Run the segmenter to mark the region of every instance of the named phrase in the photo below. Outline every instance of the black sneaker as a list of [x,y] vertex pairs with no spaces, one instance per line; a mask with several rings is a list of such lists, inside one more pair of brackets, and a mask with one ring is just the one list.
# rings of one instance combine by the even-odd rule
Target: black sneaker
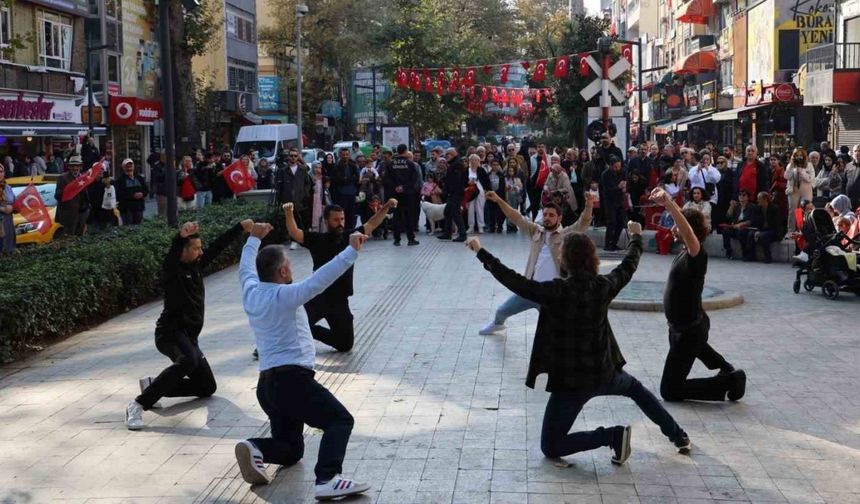
[[611,460],[612,464],[620,465],[624,464],[628,459],[631,453],[630,439],[632,431],[631,426],[618,426],[613,428],[614,432],[611,436],[610,446],[614,451],[614,455]]
[[450,240],[452,239],[452,235],[448,234],[442,234],[438,236],[437,235],[437,239],[442,240]]
[[413,239],[414,240],[409,240],[407,245],[410,246],[414,246],[419,245],[419,242],[417,240]]
[[739,401],[745,394],[746,376],[744,370],[736,370],[728,374],[732,381],[727,394],[727,398],[732,401]]
[[400,240],[394,240],[393,244],[395,245],[393,246],[401,246],[401,244]]
[[726,375],[733,373],[735,370],[734,366],[728,363],[727,363],[725,367],[721,368],[717,376]]
[[678,448],[678,453],[685,455],[689,455],[692,448],[692,444],[688,436],[685,434],[678,438],[673,441],[674,445]]

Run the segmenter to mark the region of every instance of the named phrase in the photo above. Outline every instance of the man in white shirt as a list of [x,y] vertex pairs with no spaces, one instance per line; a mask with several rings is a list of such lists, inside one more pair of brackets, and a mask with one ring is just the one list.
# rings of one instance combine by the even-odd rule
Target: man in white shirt
[[[590,224],[592,217],[593,200],[590,194],[585,194],[585,209],[575,224],[566,228],[561,225],[562,215],[560,207],[552,203],[543,206],[543,220],[541,225],[528,221],[494,192],[489,190],[486,194],[487,200],[497,204],[508,220],[530,236],[531,248],[524,274],[526,278],[538,281],[550,281],[560,276],[559,264],[562,245],[566,236],[574,232],[584,233]],[[513,293],[496,311],[493,320],[479,331],[479,335],[490,335],[504,330],[507,318],[530,309],[538,309],[540,305]]]
[[255,223],[243,250],[239,269],[244,308],[255,336],[259,357],[260,374],[257,387],[258,401],[270,420],[272,437],[243,440],[234,447],[238,465],[245,481],[252,484],[266,484],[270,481],[262,464],[268,463],[291,466],[304,456],[303,428],[305,424],[323,431],[315,472],[316,478],[315,493],[316,499],[328,499],[365,492],[370,488],[368,484],[359,483],[341,476],[343,459],[354,422],[353,418],[343,405],[326,389],[314,379],[315,347],[304,305],[327,288],[353,265],[367,236],[360,233],[350,235],[350,245],[303,281],[294,284],[287,246],[269,245],[258,251],[261,241],[273,228],[270,224]]

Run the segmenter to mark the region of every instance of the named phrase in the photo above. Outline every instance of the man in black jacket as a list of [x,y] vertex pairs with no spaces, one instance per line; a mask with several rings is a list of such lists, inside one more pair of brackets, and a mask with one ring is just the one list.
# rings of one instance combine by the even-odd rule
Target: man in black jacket
[[398,203],[394,210],[394,246],[401,246],[401,233],[405,227],[409,247],[420,244],[415,238],[413,223],[417,196],[415,189],[420,169],[417,164],[407,158],[407,147],[404,143],[397,146],[397,155],[384,168],[384,180],[386,194],[396,199]]
[[[298,216],[298,226],[303,230],[311,229],[312,211],[311,201],[314,185],[310,170],[303,160],[298,149],[292,148],[288,154],[286,162],[279,160],[275,179],[275,185],[278,192],[278,200],[279,204],[293,203],[295,212]],[[294,241],[290,246],[291,250],[295,250],[297,246]]]
[[142,412],[153,408],[161,397],[208,397],[215,393],[216,385],[214,376],[206,358],[199,347],[198,338],[203,328],[205,293],[203,273],[207,266],[234,240],[244,231],[249,232],[253,226],[253,220],[247,219],[235,225],[215,240],[208,249],[203,250],[198,225],[193,222],[186,222],[174,238],[163,263],[162,278],[164,285],[164,308],[156,324],[155,343],[157,350],[173,362],[155,378],[148,377],[138,380],[142,393],[129,403],[126,410],[126,425],[129,430],[141,430],[145,425],[142,418]]
[[621,159],[613,156],[609,158],[610,165],[601,173],[599,187],[601,205],[604,211],[606,222],[606,228],[604,246],[605,251],[619,251],[617,244],[620,236],[622,223],[624,219],[624,200],[625,182],[621,167]]
[[599,172],[601,172],[612,164],[611,158],[614,157],[620,160],[623,160],[623,154],[620,148],[614,144],[611,136],[608,132],[604,132],[601,136],[600,144],[597,146],[595,160],[594,158],[595,163],[599,168]]
[[482,248],[477,238],[470,239],[467,243],[487,270],[503,285],[516,294],[541,305],[527,377],[526,385],[533,389],[537,375],[548,373],[546,390],[551,394],[546,407],[541,436],[541,449],[545,456],[553,458],[606,446],[614,449],[613,464],[623,464],[630,456],[631,426],[599,427],[592,431],[568,433],[583,407],[594,396],[620,395],[631,398],[683,454],[689,453],[691,446],[688,436],[651,392],[623,369],[625,362],[607,317],[610,303],[631,279],[637,268],[642,251],[641,225],[629,221],[628,228],[631,238],[627,253],[620,265],[607,275],[598,275],[599,261],[594,243],[585,234],[575,233],[567,236],[563,245],[561,261],[564,277],[544,282],[530,280],[503,265],[499,260]]
[[137,225],[142,222],[145,206],[145,199],[148,193],[145,181],[142,176],[135,174],[135,167],[134,162],[130,159],[125,159],[122,164],[123,172],[117,179],[115,184],[116,188],[118,206],[121,216],[123,225]]
[[356,196],[358,195],[359,177],[359,171],[355,161],[351,159],[349,149],[345,148],[341,148],[339,152],[339,158],[334,168],[334,176],[332,182],[332,195],[335,203],[344,209],[346,220],[346,228],[351,229],[355,226],[356,210]]
[[456,148],[451,147],[446,150],[445,155],[448,162],[448,166],[446,171],[444,188],[446,200],[444,229],[443,234],[436,238],[446,240],[452,240],[452,225],[456,224],[459,236],[451,241],[466,242],[466,226],[464,222],[461,207],[468,181],[468,174],[465,168]]
[[756,245],[761,246],[764,258],[763,263],[772,263],[771,244],[783,237],[782,225],[783,219],[780,218],[776,205],[772,204],[770,193],[763,191],[756,196],[758,205],[753,208],[751,214],[751,226],[746,237],[747,243],[744,260],[750,262],[756,261]]

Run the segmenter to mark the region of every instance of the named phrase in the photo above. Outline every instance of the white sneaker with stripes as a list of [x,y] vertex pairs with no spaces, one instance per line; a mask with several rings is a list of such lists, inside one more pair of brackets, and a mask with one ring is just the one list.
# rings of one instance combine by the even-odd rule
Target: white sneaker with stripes
[[263,461],[263,455],[255,445],[249,441],[245,440],[239,442],[235,447],[235,454],[240,471],[245,481],[253,485],[261,485],[268,484],[270,481],[265,469]]
[[359,483],[345,478],[340,475],[336,475],[333,479],[326,483],[315,485],[315,498],[318,500],[324,500],[362,493],[370,489],[370,485],[366,483]]

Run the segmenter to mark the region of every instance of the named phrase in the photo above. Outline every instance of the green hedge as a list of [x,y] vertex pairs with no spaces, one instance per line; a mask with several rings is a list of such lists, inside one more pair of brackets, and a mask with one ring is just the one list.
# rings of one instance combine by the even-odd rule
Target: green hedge
[[[159,219],[147,221],[138,226],[114,228],[106,232],[79,238],[68,238],[45,246],[23,247],[11,256],[0,257],[0,361],[8,360],[13,354],[46,341],[71,334],[152,300],[161,294],[160,272],[162,260],[176,231]],[[279,213],[272,214],[265,204],[237,201],[179,214],[180,222],[194,220],[200,224],[204,246],[239,221],[246,218],[278,222]],[[238,259],[244,239],[234,241],[209,267],[207,274],[234,264]],[[283,226],[278,224],[276,233],[266,241],[283,239]]]

